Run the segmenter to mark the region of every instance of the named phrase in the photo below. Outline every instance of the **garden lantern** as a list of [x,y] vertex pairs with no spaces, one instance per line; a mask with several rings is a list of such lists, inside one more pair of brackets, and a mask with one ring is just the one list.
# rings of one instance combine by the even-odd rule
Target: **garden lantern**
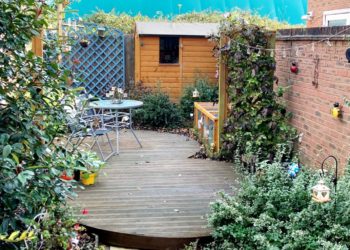
[[104,38],[105,37],[105,33],[106,29],[103,27],[98,27],[97,30],[98,35],[100,38]]
[[[328,202],[331,200],[330,197],[330,188],[326,186],[324,180],[321,178],[317,184],[312,189],[312,198],[315,202],[322,203]],[[333,156],[328,156],[328,157],[324,159],[321,165],[321,177],[324,177],[324,173],[325,173],[324,169],[324,165],[326,161],[330,158],[334,160],[335,164],[335,175],[333,179],[334,187],[336,192],[338,173],[338,163],[337,159]]]
[[331,200],[330,197],[330,188],[326,186],[324,181],[322,178],[312,189],[312,198],[315,202],[322,203],[328,202]]
[[198,98],[199,96],[199,91],[196,89],[195,89],[192,94],[193,94],[193,98]]

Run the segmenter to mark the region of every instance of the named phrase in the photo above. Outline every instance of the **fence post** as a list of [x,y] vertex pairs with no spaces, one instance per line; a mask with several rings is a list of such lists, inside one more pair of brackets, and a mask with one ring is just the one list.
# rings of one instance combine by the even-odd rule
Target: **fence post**
[[[218,141],[217,150],[220,150],[221,146],[221,135],[223,132],[224,123],[227,116],[227,88],[226,84],[227,80],[227,67],[225,63],[221,54],[220,53],[219,64],[219,107],[218,128],[218,132],[217,130],[219,140]],[[227,40],[227,36],[226,38],[224,34],[222,34],[221,33],[219,49],[226,45]]]

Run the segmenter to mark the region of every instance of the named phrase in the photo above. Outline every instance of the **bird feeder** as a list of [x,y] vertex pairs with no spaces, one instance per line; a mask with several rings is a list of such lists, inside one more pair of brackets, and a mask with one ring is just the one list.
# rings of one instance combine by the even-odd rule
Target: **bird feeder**
[[196,89],[195,89],[192,94],[193,97],[194,98],[199,98],[199,91]]
[[103,27],[98,27],[97,30],[98,35],[100,38],[104,38],[106,34],[105,33],[106,29]]
[[342,117],[342,110],[340,104],[337,102],[333,104],[333,108],[331,109],[331,113],[333,117],[333,118],[337,118],[337,119]]
[[313,187],[312,188],[312,200],[318,203],[325,203],[330,201],[330,188],[326,186],[324,180],[322,179]]

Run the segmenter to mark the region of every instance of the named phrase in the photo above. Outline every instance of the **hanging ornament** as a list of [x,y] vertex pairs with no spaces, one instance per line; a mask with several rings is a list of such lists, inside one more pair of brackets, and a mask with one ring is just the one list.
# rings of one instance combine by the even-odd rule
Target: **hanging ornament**
[[330,47],[332,47],[332,44],[328,38],[326,41],[326,44]]
[[312,43],[312,46],[311,49],[313,53],[315,50],[315,43]]
[[296,62],[292,62],[292,64],[290,68],[290,71],[295,74],[297,74],[299,70],[298,69],[297,63]]
[[299,57],[299,48],[297,46],[296,51],[296,57]]
[[285,48],[282,53],[282,57],[285,58],[287,57],[287,54]]
[[346,57],[349,63],[350,63],[350,49],[349,47],[346,51]]

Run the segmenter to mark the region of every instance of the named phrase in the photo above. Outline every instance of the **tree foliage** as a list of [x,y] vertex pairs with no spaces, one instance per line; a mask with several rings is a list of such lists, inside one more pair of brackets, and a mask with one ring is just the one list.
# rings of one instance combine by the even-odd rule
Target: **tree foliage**
[[[126,33],[132,33],[134,30],[135,22],[142,21],[155,21],[170,22],[168,21],[177,22],[194,22],[207,23],[220,22],[226,19],[223,14],[224,13],[207,11],[201,12],[194,12],[173,16],[165,16],[160,14],[151,18],[140,14],[133,16],[126,13],[116,13],[114,9],[110,12],[104,12],[103,10],[99,10],[94,13],[85,17],[86,21],[108,26],[116,28]],[[262,26],[269,28],[267,29],[275,30],[283,28],[289,28],[292,26],[287,23],[280,22],[271,19],[267,17],[262,17],[255,13],[246,12],[244,11],[237,10],[230,13],[230,18],[233,20],[244,19],[248,22],[256,24]]]

